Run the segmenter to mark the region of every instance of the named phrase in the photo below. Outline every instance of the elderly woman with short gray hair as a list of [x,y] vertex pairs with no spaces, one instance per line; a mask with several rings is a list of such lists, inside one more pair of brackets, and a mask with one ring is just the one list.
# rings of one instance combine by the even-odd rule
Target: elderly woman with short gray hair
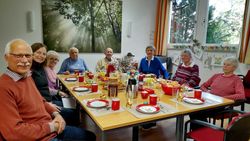
[[245,99],[244,88],[242,81],[238,76],[234,74],[234,71],[237,69],[238,65],[238,60],[234,57],[229,57],[224,60],[223,69],[223,73],[219,73],[212,76],[211,78],[201,85],[201,90],[206,91],[208,91],[213,94],[226,98],[230,99],[235,100]]
[[48,86],[49,86],[50,93],[52,96],[56,96],[58,95],[62,97],[68,97],[68,95],[62,91],[57,87],[57,82],[56,84],[57,79],[57,75],[55,71],[55,67],[59,61],[59,54],[55,51],[51,50],[47,52],[46,61],[45,67],[44,67],[46,74],[48,82]]
[[163,78],[167,79],[169,78],[169,74],[163,66],[159,59],[158,58],[154,56],[155,51],[155,47],[153,46],[147,46],[145,50],[146,52],[146,57],[142,58],[140,62],[139,71],[140,73],[149,74],[154,74],[158,77],[160,77],[161,74],[163,77]]
[[182,63],[178,65],[178,67],[174,76],[172,80],[178,81],[181,85],[182,84],[186,85],[190,87],[195,87],[199,85],[200,81],[199,73],[199,69],[198,65],[195,64],[192,60],[192,53],[190,49],[184,49],[181,53],[181,57]]

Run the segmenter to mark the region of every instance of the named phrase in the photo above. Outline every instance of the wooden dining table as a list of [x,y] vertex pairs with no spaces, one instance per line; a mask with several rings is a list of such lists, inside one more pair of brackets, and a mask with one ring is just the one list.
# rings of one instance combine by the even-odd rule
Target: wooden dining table
[[[224,98],[208,93],[202,92],[202,97],[205,101],[206,104],[199,105],[195,105],[189,104],[185,102],[176,100],[171,96],[164,94],[160,87],[154,87],[155,94],[157,94],[159,98],[159,105],[163,105],[166,110],[160,112],[156,114],[146,114],[144,115],[140,113],[137,114],[135,109],[136,105],[141,104],[146,101],[141,98],[139,91],[137,98],[133,100],[133,104],[132,107],[126,107],[127,101],[126,92],[124,89],[119,91],[117,96],[120,100],[120,111],[113,111],[108,108],[106,108],[108,112],[104,110],[99,112],[92,108],[89,108],[86,103],[88,100],[95,99],[100,99],[101,96],[106,95],[107,100],[110,101],[110,100],[107,96],[107,90],[101,85],[98,86],[98,92],[92,93],[91,92],[80,94],[72,89],[76,87],[82,86],[86,86],[86,83],[82,82],[74,81],[69,82],[64,79],[71,77],[76,77],[73,75],[58,75],[59,81],[70,93],[77,101],[91,118],[94,122],[99,128],[101,132],[101,140],[104,141],[106,140],[106,132],[117,129],[121,128],[132,127],[132,140],[135,141],[140,140],[138,135],[139,131],[139,126],[147,123],[154,122],[171,118],[176,118],[176,141],[183,141],[184,135],[184,116],[194,112],[222,107],[232,105],[235,101]],[[190,92],[186,95],[192,95],[192,92]]]

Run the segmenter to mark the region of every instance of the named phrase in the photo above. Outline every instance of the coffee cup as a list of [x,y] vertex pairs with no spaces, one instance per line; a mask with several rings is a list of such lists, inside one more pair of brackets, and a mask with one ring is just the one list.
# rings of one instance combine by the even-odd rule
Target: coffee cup
[[202,91],[200,90],[195,90],[194,93],[194,97],[198,99],[201,99],[202,95]]
[[150,94],[149,97],[149,104],[154,105],[156,105],[158,100],[158,96],[155,94]]

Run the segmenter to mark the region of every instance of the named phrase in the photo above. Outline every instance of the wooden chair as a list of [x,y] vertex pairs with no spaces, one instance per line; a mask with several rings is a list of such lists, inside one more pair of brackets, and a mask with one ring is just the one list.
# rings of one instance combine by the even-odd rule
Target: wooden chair
[[[185,123],[185,141],[188,138],[194,139],[196,141],[248,141],[250,138],[250,113],[245,113],[241,111],[231,110],[231,113],[235,112],[239,112],[237,113],[241,114],[233,118],[233,120],[228,124],[226,128],[219,127],[213,124],[198,120],[190,120]],[[187,129],[190,124],[190,123],[195,124],[201,125],[204,126],[195,130],[189,131]]]

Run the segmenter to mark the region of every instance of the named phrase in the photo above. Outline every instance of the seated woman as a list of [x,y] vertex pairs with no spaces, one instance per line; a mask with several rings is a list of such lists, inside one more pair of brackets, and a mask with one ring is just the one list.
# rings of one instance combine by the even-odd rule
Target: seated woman
[[[163,78],[167,79],[169,76],[168,72],[166,70],[163,66],[159,59],[156,57],[154,57],[155,49],[153,46],[147,46],[145,52],[146,50],[146,57],[142,58],[140,62],[139,71],[140,73],[149,74],[155,74],[158,78],[161,74],[163,77]],[[151,128],[157,125],[156,124],[155,122],[152,123],[150,123],[142,125],[142,129],[144,129],[146,130]]]
[[181,60],[182,62],[178,67],[174,76],[172,80],[177,81],[182,85],[182,84],[186,85],[190,87],[194,87],[199,85],[200,80],[199,73],[199,69],[198,65],[197,65],[193,62],[192,61],[192,54],[190,49],[186,49],[181,52]]
[[212,76],[211,78],[201,85],[201,90],[206,92],[207,91],[213,94],[226,98],[234,100],[243,99],[245,99],[244,91],[244,87],[242,81],[238,76],[234,74],[234,72],[237,68],[238,67],[238,63],[237,59],[233,57],[229,57],[224,60],[223,71],[223,73],[219,73]]
[[[224,60],[223,71],[223,73],[219,73],[214,75],[207,81],[201,85],[201,90],[207,92],[226,98],[230,99],[235,100],[245,99],[244,90],[243,84],[241,79],[236,75],[234,73],[238,66],[238,62],[236,58],[232,57],[229,57]],[[207,116],[212,116],[224,110],[224,108],[220,108],[222,109],[217,109],[208,111],[204,111],[196,113],[190,115],[190,119],[197,119],[201,120],[206,121]],[[200,126],[195,126],[191,124],[191,128],[194,129],[198,128]]]
[[169,76],[168,72],[166,70],[163,66],[159,59],[156,57],[154,57],[155,49],[153,46],[147,46],[146,49],[146,57],[142,58],[140,62],[139,71],[140,73],[149,74],[151,73],[156,75],[158,78],[161,74],[163,77],[163,78],[167,79]]
[[57,75],[55,71],[55,67],[57,64],[59,60],[59,56],[57,52],[52,50],[47,52],[46,63],[44,68],[45,70],[48,82],[48,87],[49,85],[50,94],[55,98],[59,98],[56,96],[63,97],[68,97],[68,95],[64,92],[59,90],[56,82],[57,80]]
[[88,71],[88,69],[84,60],[80,58],[78,58],[78,56],[79,50],[75,47],[71,47],[69,50],[69,55],[70,57],[65,59],[62,64],[60,69],[58,73],[61,74],[65,74],[74,73],[76,69],[77,70],[80,72]]
[[72,109],[65,108],[61,107],[63,106],[62,101],[58,100],[53,100],[49,90],[47,76],[46,78],[46,73],[44,68],[47,50],[47,46],[42,43],[35,43],[31,45],[31,46],[33,53],[33,60],[31,69],[32,73],[32,77],[42,97],[43,96],[44,97],[46,101],[50,103],[53,107],[57,108],[57,111],[60,112],[60,113],[67,123],[71,124],[72,125],[77,125],[79,121],[79,117],[77,111]]
[[40,93],[46,100],[46,101],[51,102],[52,100],[52,96],[50,94],[48,87],[48,81],[46,77],[46,74],[44,68],[45,61],[46,57],[47,49],[46,45],[45,45],[42,43],[35,43],[31,46],[33,53],[33,60],[31,69],[32,73],[32,77]]

